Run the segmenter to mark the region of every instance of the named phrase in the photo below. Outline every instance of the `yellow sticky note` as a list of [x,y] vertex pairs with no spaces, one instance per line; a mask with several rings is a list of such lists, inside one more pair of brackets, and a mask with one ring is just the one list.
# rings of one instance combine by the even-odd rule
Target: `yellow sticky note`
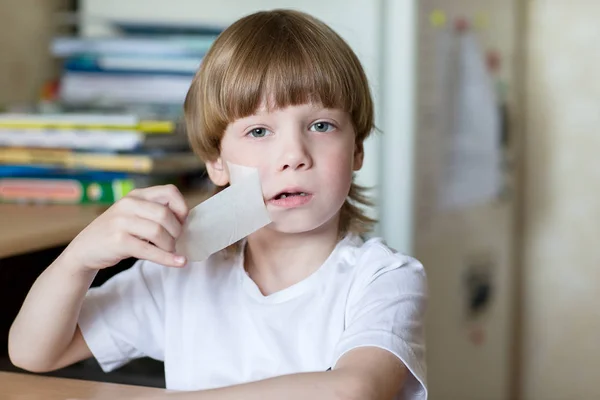
[[475,17],[475,24],[476,28],[481,29],[487,29],[489,26],[489,17],[488,13],[483,12],[479,12]]
[[446,13],[443,10],[437,9],[433,11],[432,11],[429,17],[430,23],[433,27],[438,28],[445,26],[447,19]]

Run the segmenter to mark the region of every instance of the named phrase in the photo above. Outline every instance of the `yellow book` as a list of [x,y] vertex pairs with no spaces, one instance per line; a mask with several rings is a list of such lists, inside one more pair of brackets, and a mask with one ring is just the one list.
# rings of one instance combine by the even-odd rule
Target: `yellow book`
[[123,172],[140,173],[158,172],[163,173],[172,172],[174,173],[202,169],[203,164],[197,156],[190,152],[167,153],[162,155],[140,154],[121,154],[74,152],[69,150],[57,149],[11,148],[0,148],[0,164],[25,165],[42,165],[73,169],[82,169]]
[[154,119],[141,120],[134,116],[126,115],[110,115],[74,114],[51,114],[47,115],[25,114],[0,114],[0,128],[23,129],[52,129],[56,130],[61,129],[87,129],[92,130],[96,129],[101,130],[115,131],[134,130],[150,134],[159,134],[174,133],[176,126],[176,122],[167,120],[152,120]]

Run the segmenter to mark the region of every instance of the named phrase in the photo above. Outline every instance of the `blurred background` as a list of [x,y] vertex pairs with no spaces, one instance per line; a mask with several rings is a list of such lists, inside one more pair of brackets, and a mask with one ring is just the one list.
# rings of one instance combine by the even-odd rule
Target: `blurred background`
[[[597,375],[600,365],[597,337],[600,330],[600,251],[594,243],[600,232],[599,167],[600,136],[594,134],[600,125],[600,34],[599,1],[505,0],[308,0],[297,2],[285,0],[0,0],[0,299],[0,369],[14,370],[7,358],[6,341],[8,329],[32,281],[88,222],[132,188],[166,182],[177,183],[193,206],[210,193],[201,163],[190,153],[181,124],[181,105],[193,74],[217,34],[237,18],[260,9],[293,8],[311,13],[330,25],[353,47],[364,65],[375,98],[378,132],[366,144],[366,165],[357,177],[361,184],[372,187],[377,206],[370,212],[380,220],[375,234],[384,236],[392,247],[420,258],[429,275],[430,295],[427,329],[430,399],[600,399]],[[105,376],[92,360],[56,372],[52,375],[156,386],[164,385],[161,364],[144,358]],[[131,264],[131,260],[98,276],[94,286]]]

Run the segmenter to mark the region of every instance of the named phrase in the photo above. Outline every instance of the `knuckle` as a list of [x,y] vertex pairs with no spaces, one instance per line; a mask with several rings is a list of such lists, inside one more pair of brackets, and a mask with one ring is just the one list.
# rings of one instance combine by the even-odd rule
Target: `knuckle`
[[160,206],[157,211],[156,216],[161,223],[163,223],[167,221],[170,213],[167,207],[163,206]]
[[114,240],[118,243],[120,244],[124,244],[127,243],[128,239],[128,236],[126,232],[122,230],[117,230],[113,235]]
[[181,200],[184,198],[183,197],[180,191],[176,185],[172,184],[169,184],[165,185],[165,190],[169,193],[170,197],[176,199]]
[[121,199],[117,201],[115,205],[120,209],[128,209],[135,206],[136,200],[132,197],[126,196]]
[[175,185],[173,184],[167,184],[165,185],[164,186],[165,190],[166,190],[172,193],[179,193],[179,191]]
[[141,189],[137,188],[133,188],[135,189],[130,190],[126,196],[123,198],[128,198],[135,197],[140,194]]
[[151,228],[150,237],[153,241],[156,240],[160,239],[162,236],[162,227],[159,225],[155,225]]

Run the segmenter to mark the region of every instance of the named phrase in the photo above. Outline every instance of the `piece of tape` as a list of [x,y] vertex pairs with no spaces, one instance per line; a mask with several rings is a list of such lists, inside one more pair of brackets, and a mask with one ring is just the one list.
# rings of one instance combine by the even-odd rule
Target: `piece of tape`
[[185,256],[188,261],[204,261],[211,255],[242,239],[271,222],[263,197],[258,169],[227,163],[230,176],[230,186],[197,206],[191,210],[184,224],[183,231],[176,244],[176,254]]

